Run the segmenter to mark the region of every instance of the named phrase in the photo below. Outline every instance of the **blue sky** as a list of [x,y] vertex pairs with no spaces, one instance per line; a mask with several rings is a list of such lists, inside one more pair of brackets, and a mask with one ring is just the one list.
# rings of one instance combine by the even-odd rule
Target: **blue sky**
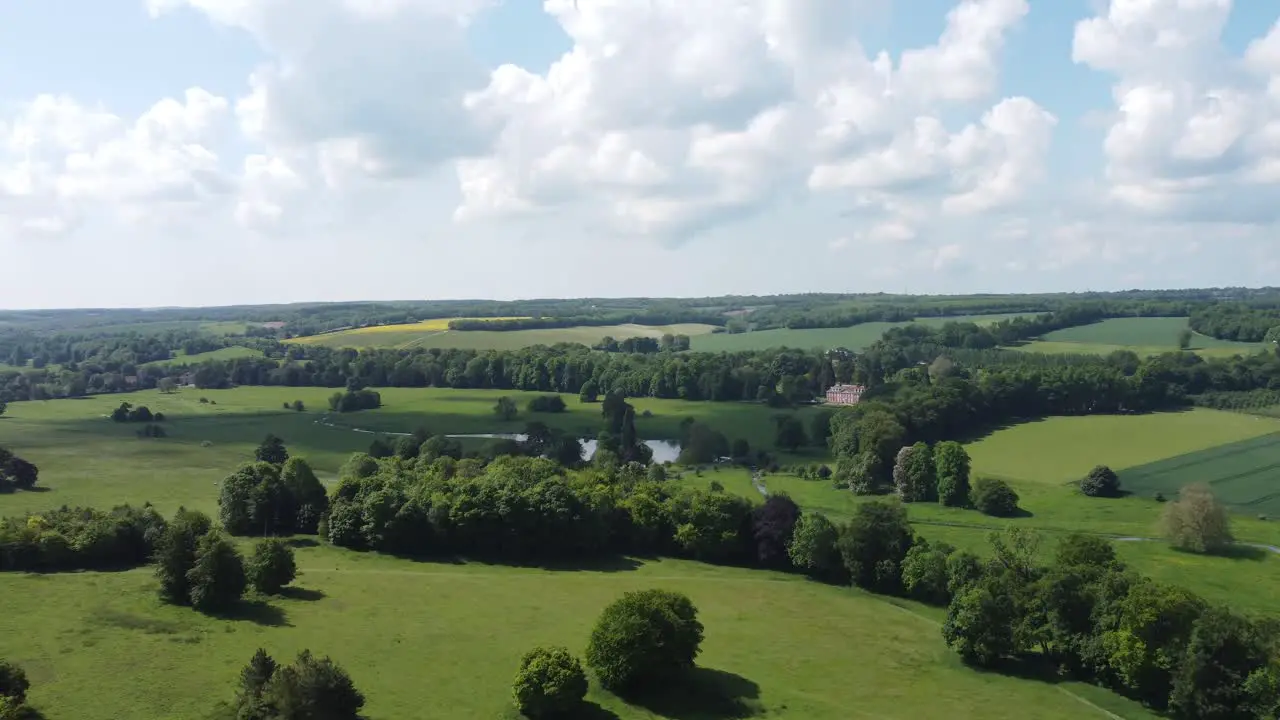
[[[684,295],[825,291],[982,292],[1272,284],[1280,266],[1280,50],[1279,11],[1268,3],[1221,0],[817,0],[577,0],[349,0],[0,0],[0,263],[10,269],[0,287],[0,307],[183,305],[372,298]],[[890,70],[873,62],[882,50],[892,61]]]

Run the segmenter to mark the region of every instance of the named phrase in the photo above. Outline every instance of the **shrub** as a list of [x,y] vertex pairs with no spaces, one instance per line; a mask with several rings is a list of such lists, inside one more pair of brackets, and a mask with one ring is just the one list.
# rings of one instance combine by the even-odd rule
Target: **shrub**
[[1233,541],[1226,509],[1215,499],[1206,485],[1192,485],[1182,489],[1178,500],[1166,505],[1162,521],[1165,536],[1172,546],[1184,550],[1203,553],[1220,551]]
[[1100,465],[1093,468],[1080,482],[1080,489],[1086,495],[1092,497],[1117,497],[1120,493],[1120,485],[1118,475],[1107,466]]
[[271,538],[258,541],[255,545],[253,555],[248,562],[247,569],[248,580],[254,589],[263,594],[275,594],[296,578],[296,564],[293,549],[281,539]]
[[984,514],[997,517],[1009,517],[1015,515],[1018,509],[1019,496],[1004,480],[983,477],[978,479],[974,485],[971,498],[973,506]]
[[0,660],[0,697],[11,700],[18,704],[24,703],[26,699],[26,694],[30,686],[26,673],[22,667],[13,663]]
[[527,410],[532,413],[561,413],[565,411],[566,406],[562,398],[558,395],[543,395],[531,399],[527,404]]
[[587,679],[579,660],[562,647],[545,648],[537,647],[523,655],[513,686],[516,707],[525,715],[531,718],[558,717],[569,714],[581,703],[588,689]]
[[703,636],[704,628],[697,618],[697,610],[687,596],[669,591],[652,589],[627,593],[605,609],[592,632],[586,654],[586,661],[604,688],[615,691],[634,689],[641,683],[666,678],[693,667]]

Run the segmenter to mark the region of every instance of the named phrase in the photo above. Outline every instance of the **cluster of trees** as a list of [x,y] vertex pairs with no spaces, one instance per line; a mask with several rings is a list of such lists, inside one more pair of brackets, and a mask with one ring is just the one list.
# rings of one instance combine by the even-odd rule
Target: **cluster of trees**
[[1219,303],[1200,308],[1190,315],[1190,327],[1201,334],[1221,339],[1245,342],[1280,342],[1280,306],[1273,302],[1261,304]]
[[334,393],[329,399],[329,407],[331,411],[340,412],[350,412],[381,408],[381,395],[376,391],[366,388]]
[[222,481],[219,499],[219,516],[223,528],[232,535],[271,535],[316,534],[321,519],[328,510],[328,495],[304,458],[292,457],[279,464],[267,461],[260,461],[243,465]]
[[10,492],[14,490],[32,490],[38,481],[38,468],[35,464],[20,457],[0,445],[0,493]]
[[167,526],[165,521],[149,504],[137,509],[128,505],[118,506],[107,512],[86,508],[61,508],[46,512],[0,519],[0,570],[38,572],[77,570],[96,570],[130,568],[145,564],[151,555],[158,539]]
[[296,565],[292,549],[283,540],[268,538],[256,542],[250,562],[246,563],[236,546],[202,513],[181,508],[157,537],[153,556],[160,597],[165,601],[176,605],[189,606],[201,612],[216,613],[231,610],[241,599],[250,586],[262,594],[276,594],[296,577]]
[[156,422],[164,422],[166,418],[162,412],[153,413],[147,406],[135,406],[127,402],[122,402],[110,415],[111,420],[118,423],[135,422],[149,423]]
[[359,720],[365,699],[344,669],[328,657],[317,658],[308,650],[301,651],[291,665],[280,665],[263,649],[259,649],[241,672],[239,685],[235,699],[218,707],[212,717],[216,720]]
[[690,349],[691,342],[689,337],[685,335],[674,335],[669,333],[663,335],[660,339],[648,337],[631,337],[617,340],[611,336],[606,336],[592,347],[596,350],[618,353],[635,353],[682,352]]
[[527,410],[531,413],[563,413],[566,409],[566,405],[563,399],[558,395],[545,395],[531,399],[527,404]]
[[[666,590],[651,589],[629,592],[605,608],[592,631],[585,655],[587,664],[603,688],[625,697],[662,687],[693,667],[704,636],[704,627],[697,617],[697,609],[686,595]],[[581,662],[564,647],[537,647],[522,658],[513,687],[516,708],[527,718],[569,717],[579,710],[587,689],[587,678]]]

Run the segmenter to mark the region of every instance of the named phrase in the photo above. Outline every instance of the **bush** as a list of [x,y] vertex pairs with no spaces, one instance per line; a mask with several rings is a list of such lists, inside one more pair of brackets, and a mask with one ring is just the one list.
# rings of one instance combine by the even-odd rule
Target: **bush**
[[253,555],[248,562],[247,571],[248,580],[255,590],[264,594],[275,594],[296,578],[296,564],[293,549],[281,539],[271,538],[258,541],[255,545]]
[[563,413],[566,409],[566,405],[562,398],[558,395],[545,395],[533,398],[527,404],[527,410],[532,413]]
[[1192,485],[1182,489],[1178,500],[1166,505],[1162,521],[1165,536],[1172,546],[1187,551],[1204,553],[1220,551],[1233,541],[1227,511],[1213,496],[1208,487],[1203,485]]
[[532,718],[559,717],[571,713],[582,701],[588,689],[588,682],[580,662],[564,648],[558,647],[548,648],[538,647],[526,653],[522,659],[513,686],[516,707],[526,716]]
[[1010,517],[1016,514],[1018,510],[1019,495],[1004,481],[999,479],[982,477],[978,479],[973,488],[971,500],[974,507],[984,514],[997,517]]
[[1080,482],[1080,489],[1086,495],[1092,497],[1117,497],[1120,493],[1120,485],[1118,475],[1107,466],[1100,465],[1093,468]]
[[18,704],[24,703],[26,699],[26,694],[30,687],[29,681],[23,668],[16,664],[0,660],[0,697],[9,699]]
[[687,596],[669,591],[653,589],[627,593],[605,609],[592,632],[586,654],[587,663],[605,688],[614,691],[634,689],[642,683],[667,678],[693,667],[705,630],[697,618],[697,610]]

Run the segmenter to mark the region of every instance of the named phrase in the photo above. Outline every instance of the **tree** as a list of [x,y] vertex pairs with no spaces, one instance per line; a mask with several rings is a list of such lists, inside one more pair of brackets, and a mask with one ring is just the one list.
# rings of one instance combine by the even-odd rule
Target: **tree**
[[985,576],[976,583],[961,590],[950,602],[942,631],[944,640],[966,663],[982,667],[989,667],[1015,652],[1014,628],[1017,621],[1015,601]]
[[212,524],[209,518],[202,513],[180,508],[157,541],[155,550],[156,576],[160,583],[160,595],[164,601],[185,606],[190,603],[190,582],[187,574],[194,567],[197,549],[201,538],[209,532]]
[[970,474],[971,462],[968,453],[960,443],[952,441],[939,442],[934,451],[938,493],[938,500],[942,505],[950,507],[964,507],[970,503]]
[[234,546],[217,531],[211,531],[201,538],[196,549],[194,566],[186,573],[190,589],[190,600],[192,607],[202,612],[219,612],[229,608],[242,597],[247,585],[247,580],[243,560]]
[[813,415],[810,422],[809,441],[813,446],[818,447],[826,446],[831,433],[832,420],[834,413],[828,410],[822,410]]
[[905,508],[897,501],[873,501],[858,505],[851,521],[842,530],[837,544],[845,566],[855,584],[866,589],[887,593],[897,592],[901,578],[901,564],[913,543],[913,536]]
[[253,554],[247,565],[247,576],[250,584],[259,593],[271,595],[279,593],[282,588],[294,580],[297,572],[294,551],[285,541],[275,538],[266,538],[255,543]]
[[893,469],[893,479],[897,493],[904,502],[928,502],[935,501],[938,495],[936,469],[931,448],[922,441],[913,445],[904,447],[899,451]]
[[1092,497],[1117,497],[1120,493],[1120,482],[1116,473],[1106,465],[1097,465],[1080,481],[1080,488],[1083,494]]
[[301,534],[316,534],[320,518],[327,512],[329,503],[326,489],[318,479],[305,459],[291,456],[285,463],[280,473],[280,480],[288,498],[289,508],[293,509],[292,531]]
[[381,436],[377,436],[371,442],[367,452],[369,456],[378,459],[391,457],[396,454],[396,446],[392,444],[389,440]]
[[885,486],[885,474],[884,465],[878,455],[872,452],[862,452],[852,456],[845,456],[840,458],[836,473],[838,482],[845,484],[854,495],[869,495],[881,493]]
[[514,419],[518,414],[518,408],[515,402],[507,396],[503,396],[498,399],[493,409],[495,414],[503,421],[509,421]]
[[807,442],[803,424],[793,415],[775,417],[775,445],[779,448],[792,453]]
[[1224,506],[1215,499],[1208,486],[1197,484],[1182,488],[1178,500],[1166,504],[1162,518],[1162,525],[1165,537],[1173,547],[1191,552],[1210,553],[1221,551],[1233,542],[1229,516]]
[[821,513],[806,513],[801,515],[794,527],[791,540],[787,547],[789,558],[794,566],[814,578],[834,581],[842,575],[844,571],[837,545],[839,531],[834,524]]
[[597,401],[599,393],[598,385],[591,379],[581,385],[579,398],[581,403],[593,403]]
[[669,678],[693,667],[703,638],[704,628],[697,618],[697,610],[687,596],[666,590],[653,589],[626,593],[604,610],[591,634],[586,653],[586,661],[604,688],[616,692],[623,692]]
[[265,462],[256,462],[243,465],[222,482],[219,498],[220,521],[225,530],[233,535],[293,533],[297,508],[281,478],[281,467]]
[[276,670],[268,686],[267,697],[277,713],[272,720],[359,720],[359,712],[365,702],[364,696],[355,687],[349,675],[328,657],[316,659],[309,650],[303,650],[293,664]]
[[996,478],[981,477],[976,481],[971,494],[972,505],[984,514],[997,517],[1010,517],[1016,514],[1018,510],[1019,495],[1004,481]]
[[13,701],[17,704],[25,703],[30,684],[24,669],[19,665],[6,661],[0,660],[0,698],[6,698]]
[[1190,348],[1192,342],[1193,336],[1192,330],[1188,328],[1184,328],[1179,332],[1178,339],[1178,346],[1180,350],[1186,350]]
[[528,718],[541,718],[562,717],[568,715],[580,705],[588,689],[587,678],[579,660],[562,647],[543,648],[537,647],[525,654],[522,659],[513,686],[513,692],[517,709]]
[[1055,556],[1055,564],[1062,568],[1107,570],[1121,568],[1112,543],[1104,538],[1082,533],[1073,533],[1059,540]]
[[1196,621],[1206,609],[1206,602],[1184,589],[1144,579],[1133,584],[1115,606],[1111,626],[1101,637],[1101,648],[1107,667],[1127,689],[1139,699],[1158,709],[1163,709],[1168,701],[1178,660],[1184,656]]
[[256,460],[277,465],[283,465],[288,460],[289,455],[282,439],[272,434],[268,434],[264,439],[255,452],[255,456]]
[[37,466],[0,446],[0,491],[5,490],[8,485],[24,490],[31,490],[37,482],[39,472]]
[[749,442],[745,439],[739,438],[732,441],[730,451],[730,455],[735,461],[742,462],[749,458],[751,451]]
[[785,494],[775,493],[768,496],[763,504],[757,507],[752,514],[752,529],[756,547],[756,559],[763,567],[784,568],[789,564],[788,547],[792,539],[796,524],[801,514],[799,506]]
[[1221,720],[1250,717],[1245,709],[1254,699],[1247,680],[1257,671],[1268,666],[1272,659],[1266,642],[1252,623],[1224,608],[1210,607],[1195,621],[1189,641],[1174,676],[1169,705],[1173,717]]
[[296,412],[305,412],[305,405],[303,401],[299,400],[295,400],[291,405],[292,410]]
[[261,647],[241,672],[240,688],[235,703],[235,720],[272,720],[276,718],[275,709],[268,697],[269,684],[279,666]]
[[170,377],[162,377],[157,382],[157,387],[161,393],[167,394],[175,392],[176,388],[176,381]]
[[902,585],[907,594],[923,602],[938,605],[945,605],[950,600],[948,565],[948,559],[954,549],[943,543],[934,545],[922,540],[910,548],[902,562]]

